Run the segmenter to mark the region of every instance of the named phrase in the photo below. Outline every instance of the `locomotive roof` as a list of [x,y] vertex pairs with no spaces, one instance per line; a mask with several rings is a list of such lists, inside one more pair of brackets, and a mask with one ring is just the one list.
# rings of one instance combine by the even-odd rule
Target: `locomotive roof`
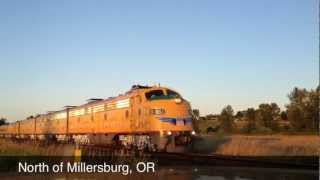
[[[132,93],[136,93],[137,92],[149,90],[156,89],[169,89],[165,87],[155,86],[147,86],[137,85],[133,85],[131,89],[125,93],[123,94],[119,94],[119,95],[114,97],[110,97],[106,99],[94,98],[89,99],[89,100],[93,99],[93,101],[90,101],[84,104],[70,108],[71,109],[76,109],[89,106],[94,105],[105,103],[110,101],[117,100],[124,98],[128,98]],[[63,111],[65,111],[64,109]]]
[[65,106],[65,109],[61,110],[53,111],[48,111],[48,112],[44,114],[39,114],[32,117],[34,118],[41,117],[51,115],[58,113],[64,112],[68,109],[77,109],[89,106],[94,105],[100,104],[108,102],[115,100],[118,100],[123,98],[127,98],[133,93],[135,93],[148,90],[163,89],[170,89],[165,87],[160,87],[160,85],[154,86],[153,86],[133,85],[130,90],[123,94],[119,94],[119,95],[114,97],[110,97],[106,99],[98,98],[91,98],[87,100],[88,102],[84,104],[77,106]]

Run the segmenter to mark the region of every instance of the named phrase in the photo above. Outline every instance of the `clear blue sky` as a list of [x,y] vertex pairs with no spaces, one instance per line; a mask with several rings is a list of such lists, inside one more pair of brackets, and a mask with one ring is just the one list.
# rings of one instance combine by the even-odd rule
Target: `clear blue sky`
[[293,87],[315,88],[318,83],[319,66],[318,61],[318,1],[314,0],[205,0],[129,1],[79,1],[43,1],[2,0],[0,6],[0,115],[12,121],[24,118],[32,114],[61,109],[65,105],[79,105],[89,98],[114,96],[127,90],[135,83],[148,84],[157,83],[174,88],[191,101],[193,108],[200,108],[201,114],[219,113],[224,106],[231,104],[236,111],[256,106],[264,102],[276,102],[282,107],[288,102],[287,95]]

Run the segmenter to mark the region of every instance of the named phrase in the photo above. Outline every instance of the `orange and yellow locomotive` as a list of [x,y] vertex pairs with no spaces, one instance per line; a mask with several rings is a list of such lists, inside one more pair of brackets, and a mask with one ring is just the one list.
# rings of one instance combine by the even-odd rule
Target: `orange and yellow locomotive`
[[80,106],[66,107],[66,109],[32,117],[11,124],[0,126],[0,133],[3,137],[25,139],[43,140],[50,141],[49,140],[74,142],[78,144],[120,144],[126,147],[147,148],[150,150],[181,151],[190,140],[190,136],[194,135],[192,124],[192,113],[190,105],[182,96],[175,91],[168,88],[157,86],[146,86],[134,85],[131,90],[122,95],[105,99],[92,99],[87,103]]

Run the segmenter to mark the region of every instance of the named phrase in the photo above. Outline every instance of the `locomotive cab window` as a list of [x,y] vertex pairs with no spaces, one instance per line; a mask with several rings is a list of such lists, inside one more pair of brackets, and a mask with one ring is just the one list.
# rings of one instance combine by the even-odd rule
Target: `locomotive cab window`
[[177,93],[171,90],[167,90],[167,94],[168,98],[180,98],[180,95]]
[[165,96],[162,90],[153,90],[151,91],[146,93],[145,95],[148,101],[149,100],[160,99],[164,97]]

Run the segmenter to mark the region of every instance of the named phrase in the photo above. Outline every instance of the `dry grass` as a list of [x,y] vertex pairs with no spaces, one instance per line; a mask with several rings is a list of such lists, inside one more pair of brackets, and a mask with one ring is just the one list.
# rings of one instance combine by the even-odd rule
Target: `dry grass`
[[0,139],[0,156],[72,156],[74,151],[74,148],[69,146],[63,145],[58,145],[60,144],[54,145],[54,144],[46,146],[41,146],[38,144],[33,144],[32,142],[22,143],[16,143],[9,140]]
[[306,136],[308,135],[302,136],[274,135],[252,136],[237,135],[228,136],[229,140],[219,146],[214,153],[226,155],[245,156],[319,156],[320,148],[320,137],[314,135]]
[[[266,135],[256,136],[234,135],[227,136],[219,135],[212,135],[199,138],[194,142],[192,146],[194,152],[205,153],[213,153],[225,155],[244,156],[319,156],[320,152],[320,137],[313,135]],[[20,144],[0,139],[0,156],[30,156],[34,155],[41,156],[72,156],[74,152],[74,147],[66,145],[54,145],[42,146],[30,143],[20,143]]]

